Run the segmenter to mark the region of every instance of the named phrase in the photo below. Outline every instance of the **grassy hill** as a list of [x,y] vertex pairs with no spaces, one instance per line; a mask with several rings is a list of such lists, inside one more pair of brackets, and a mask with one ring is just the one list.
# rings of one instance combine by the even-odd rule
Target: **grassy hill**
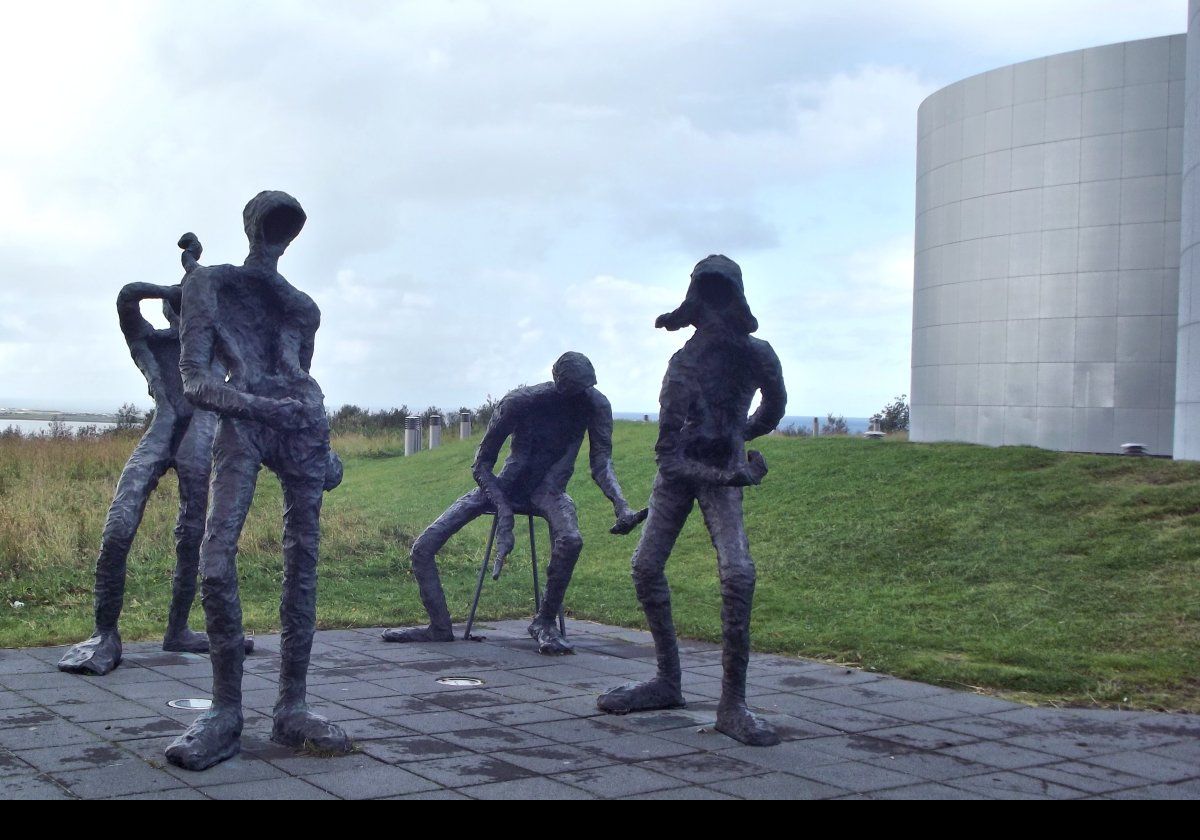
[[[758,574],[753,631],[755,649],[832,659],[931,682],[996,690],[1030,700],[1200,710],[1200,464],[1049,452],[1030,448],[932,445],[839,438],[767,438],[759,444],[772,470],[762,486],[746,492],[746,523]],[[96,441],[0,441],[0,595],[25,607],[0,604],[0,646],[77,641],[90,632],[92,567],[107,501],[133,439]],[[406,557],[412,539],[458,496],[470,489],[471,443],[456,442],[405,460],[400,441],[344,437],[335,443],[347,460],[345,484],[326,498],[319,605],[321,627],[412,624],[424,619]],[[644,623],[628,574],[637,536],[610,536],[611,508],[586,474],[586,445],[571,489],[586,543],[566,602],[571,615],[633,626]],[[128,638],[153,638],[163,630],[173,558],[174,483],[168,476],[154,497],[132,555],[123,631]],[[281,506],[276,480],[264,471],[239,558],[246,626],[261,632],[277,626]],[[720,603],[715,557],[697,509],[681,536],[668,568],[680,634],[718,641]],[[451,542],[439,559],[452,614],[464,619],[491,519],[482,518]],[[617,473],[632,504],[645,504],[653,476],[653,425],[618,422],[614,439]],[[525,524],[518,520],[518,546],[500,581],[486,583],[480,615],[489,618],[525,616],[533,612]],[[549,541],[539,520],[539,561],[548,559]]]

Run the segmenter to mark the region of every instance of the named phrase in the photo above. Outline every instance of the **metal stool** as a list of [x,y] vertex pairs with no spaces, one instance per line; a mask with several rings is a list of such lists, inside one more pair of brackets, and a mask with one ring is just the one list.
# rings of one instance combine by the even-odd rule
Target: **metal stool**
[[[485,577],[492,553],[498,523],[493,512],[493,520],[479,574],[473,601],[464,633],[463,640],[472,640],[471,631],[480,599]],[[535,611],[540,611],[541,601],[536,550],[534,524],[534,514],[522,510],[516,514],[526,513],[528,519]],[[492,576],[493,580],[498,580],[504,563],[497,557]],[[558,623],[561,636],[566,637],[564,616],[561,607],[558,614]]]

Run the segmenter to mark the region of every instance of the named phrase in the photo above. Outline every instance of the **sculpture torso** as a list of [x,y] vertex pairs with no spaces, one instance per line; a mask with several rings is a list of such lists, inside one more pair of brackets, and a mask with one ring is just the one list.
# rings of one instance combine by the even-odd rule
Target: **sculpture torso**
[[556,493],[563,492],[573,472],[576,457],[595,410],[593,390],[575,395],[565,395],[558,392],[552,382],[515,390],[506,395],[498,409],[513,417],[514,427],[511,434],[510,453],[497,479],[505,493],[514,504],[523,504],[538,490]]

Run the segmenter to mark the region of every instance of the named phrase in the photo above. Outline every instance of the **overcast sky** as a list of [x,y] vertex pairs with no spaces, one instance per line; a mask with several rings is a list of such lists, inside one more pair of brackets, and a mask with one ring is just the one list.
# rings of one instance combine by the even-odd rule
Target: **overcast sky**
[[616,411],[653,411],[667,358],[689,335],[653,330],[654,317],[681,301],[693,263],[709,253],[725,253],[741,264],[752,309],[782,361],[793,414],[869,415],[909,387],[916,110],[923,97],[948,83],[994,67],[1057,52],[1185,31],[1186,0],[939,2],[525,2],[172,2],[6,4],[0,38],[3,125],[0,135],[0,406],[112,410],[126,401],[151,406],[118,329],[113,300],[124,282],[178,282],[178,235],[193,229],[205,245],[204,263],[241,263],[246,251],[240,209],[261,189],[282,189],[299,198],[310,220],[279,267],[324,310],[313,370],[333,407],[349,402],[374,408],[476,405],[521,383],[545,381],[554,359],[567,349],[586,353]]

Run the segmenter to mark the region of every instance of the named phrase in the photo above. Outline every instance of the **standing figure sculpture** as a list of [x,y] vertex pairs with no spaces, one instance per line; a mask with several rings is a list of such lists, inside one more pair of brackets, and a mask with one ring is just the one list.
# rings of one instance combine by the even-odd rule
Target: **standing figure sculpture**
[[[682,707],[681,670],[664,566],[694,503],[698,502],[717,554],[722,598],[723,654],[722,695],[718,705],[716,729],[750,745],[773,745],[779,740],[773,729],[747,710],[745,684],[750,645],[750,618],[756,576],[743,523],[742,487],[760,483],[768,468],[758,451],[744,452],[744,442],[772,431],[785,413],[786,395],[779,360],[768,343],[750,336],[758,327],[745,299],[740,268],[725,256],[715,255],[700,261],[693,271],[686,299],[679,308],[658,318],[655,325],[673,331],[692,324],[697,331],[670,360],[660,394],[660,430],[656,450],[658,469],[652,492],[649,517],[632,560],[633,579],[656,646],[657,676],[644,683],[627,685],[599,697],[598,708],[613,713]],[[761,405],[752,416],[746,417],[756,391],[762,391]]]
[[[347,752],[351,744],[340,727],[309,711],[306,700],[306,681],[316,617],[316,573],[322,493],[341,482],[341,464],[329,446],[329,428],[321,389],[309,373],[321,314],[314,302],[277,273],[277,262],[307,220],[297,200],[282,192],[262,192],[246,205],[243,216],[251,250],[243,266],[196,267],[183,291],[180,365],[186,397],[198,406],[218,413],[210,501],[200,556],[200,577],[213,669],[213,706],[166,749],[169,762],[194,771],[203,769],[238,753],[243,722],[241,692],[244,654],[242,616],[235,559],[238,541],[252,499],[260,466],[267,465],[283,485],[284,516],[279,693],[274,709],[272,739],[287,746],[309,745],[326,752]],[[213,372],[216,362],[229,372],[225,377]]]
[[[492,513],[497,517],[496,538],[497,563],[501,565],[514,546],[514,515],[522,513],[544,517],[550,528],[552,547],[544,597],[529,630],[543,654],[564,654],[573,651],[555,623],[582,547],[574,502],[565,492],[586,430],[589,437],[589,460],[592,478],[612,503],[616,522],[610,533],[627,534],[646,517],[646,510],[634,511],[625,500],[611,463],[612,416],[609,401],[595,388],[596,378],[591,362],[581,354],[568,351],[553,365],[553,381],[511,391],[498,403],[476,454],[472,473],[479,487],[460,498],[420,535],[412,547],[411,564],[430,623],[429,627],[386,630],[382,637],[389,642],[453,642],[452,626],[434,556],[453,535],[481,515]],[[499,475],[492,473],[502,445],[511,436],[511,452]]]
[[[72,647],[59,662],[60,671],[103,676],[121,663],[122,645],[118,627],[126,581],[126,561],[150,495],[167,470],[174,468],[178,477],[179,511],[175,530],[176,564],[163,650],[206,654],[210,648],[207,635],[189,630],[188,618],[195,595],[200,544],[203,534],[216,414],[196,408],[185,398],[179,370],[179,310],[182,285],[166,286],[132,282],[121,289],[117,299],[118,320],[133,360],[145,378],[155,405],[154,417],[122,471],[106,521],[97,563],[94,594],[95,628],[91,638]],[[179,242],[186,276],[196,264],[203,249],[194,234],[188,233]],[[169,328],[157,329],[140,314],[141,300],[160,299]]]

